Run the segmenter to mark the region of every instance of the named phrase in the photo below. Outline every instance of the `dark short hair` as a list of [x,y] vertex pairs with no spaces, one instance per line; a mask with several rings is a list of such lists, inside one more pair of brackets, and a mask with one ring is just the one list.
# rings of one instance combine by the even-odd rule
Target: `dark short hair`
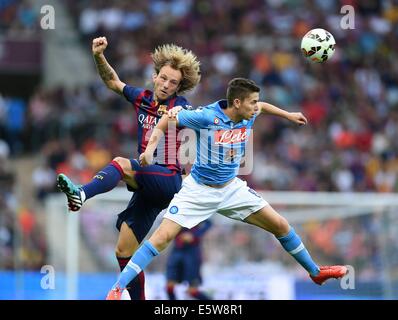
[[256,92],[260,92],[260,89],[254,81],[249,79],[243,78],[234,78],[228,83],[227,96],[228,106],[232,106],[233,104],[234,99],[238,99],[243,100],[247,98],[251,93]]

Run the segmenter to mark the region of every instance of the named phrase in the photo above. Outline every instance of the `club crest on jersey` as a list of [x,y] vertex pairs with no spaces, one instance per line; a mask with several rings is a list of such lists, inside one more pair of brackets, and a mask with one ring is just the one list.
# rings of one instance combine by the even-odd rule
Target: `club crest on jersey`
[[177,206],[172,206],[171,208],[170,206],[169,212],[172,214],[176,214],[179,210]]
[[218,118],[214,118],[214,124],[217,125],[219,124],[219,119]]
[[158,115],[161,116],[167,112],[167,105],[159,105],[157,112]]
[[241,129],[225,130],[219,130],[215,131],[215,144],[220,145],[228,144],[232,144],[244,142],[246,141],[248,137],[247,133],[246,128],[239,128]]

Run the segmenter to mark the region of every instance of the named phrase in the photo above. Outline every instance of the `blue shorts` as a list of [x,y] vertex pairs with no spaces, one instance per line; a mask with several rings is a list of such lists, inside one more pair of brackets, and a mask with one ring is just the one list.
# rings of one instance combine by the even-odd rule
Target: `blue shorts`
[[182,179],[180,173],[159,165],[152,165],[144,167],[140,166],[137,160],[133,159],[131,161],[132,168],[135,172],[135,179],[139,187],[138,191],[127,188],[134,193],[126,209],[118,215],[116,226],[119,231],[124,221],[131,228],[139,243],[145,238],[159,213],[164,209],[166,209],[176,193],[181,189]]
[[179,283],[186,281],[192,286],[198,286],[201,284],[202,280],[200,272],[201,262],[201,251],[199,247],[189,247],[191,248],[177,249],[173,248],[173,250],[171,251],[167,261],[167,269],[166,276],[168,281],[173,281]]

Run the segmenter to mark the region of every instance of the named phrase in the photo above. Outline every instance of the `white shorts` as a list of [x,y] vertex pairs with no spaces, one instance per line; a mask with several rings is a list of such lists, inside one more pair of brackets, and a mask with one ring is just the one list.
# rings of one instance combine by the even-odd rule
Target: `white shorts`
[[191,228],[197,225],[201,222],[211,217],[214,213],[218,213],[235,220],[243,220],[253,213],[268,205],[266,201],[252,189],[248,187],[246,182],[238,178],[235,179],[223,188],[215,188],[205,185],[197,183],[191,175],[188,175],[183,181],[181,190],[175,195],[168,207],[164,217],[175,222],[184,227]]

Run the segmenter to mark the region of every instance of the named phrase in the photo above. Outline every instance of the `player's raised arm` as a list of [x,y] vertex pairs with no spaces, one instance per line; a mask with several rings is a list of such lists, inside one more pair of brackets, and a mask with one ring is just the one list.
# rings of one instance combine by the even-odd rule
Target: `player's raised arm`
[[103,53],[107,46],[108,45],[106,37],[100,37],[93,39],[92,46],[92,52],[97,69],[100,76],[108,88],[114,91],[119,94],[122,94],[125,83],[120,80],[117,74],[114,69],[110,66],[105,57]]
[[260,113],[263,113],[277,116],[281,117],[298,124],[303,125],[307,124],[307,120],[305,116],[300,112],[289,112],[273,105],[265,102],[258,102],[259,110]]

